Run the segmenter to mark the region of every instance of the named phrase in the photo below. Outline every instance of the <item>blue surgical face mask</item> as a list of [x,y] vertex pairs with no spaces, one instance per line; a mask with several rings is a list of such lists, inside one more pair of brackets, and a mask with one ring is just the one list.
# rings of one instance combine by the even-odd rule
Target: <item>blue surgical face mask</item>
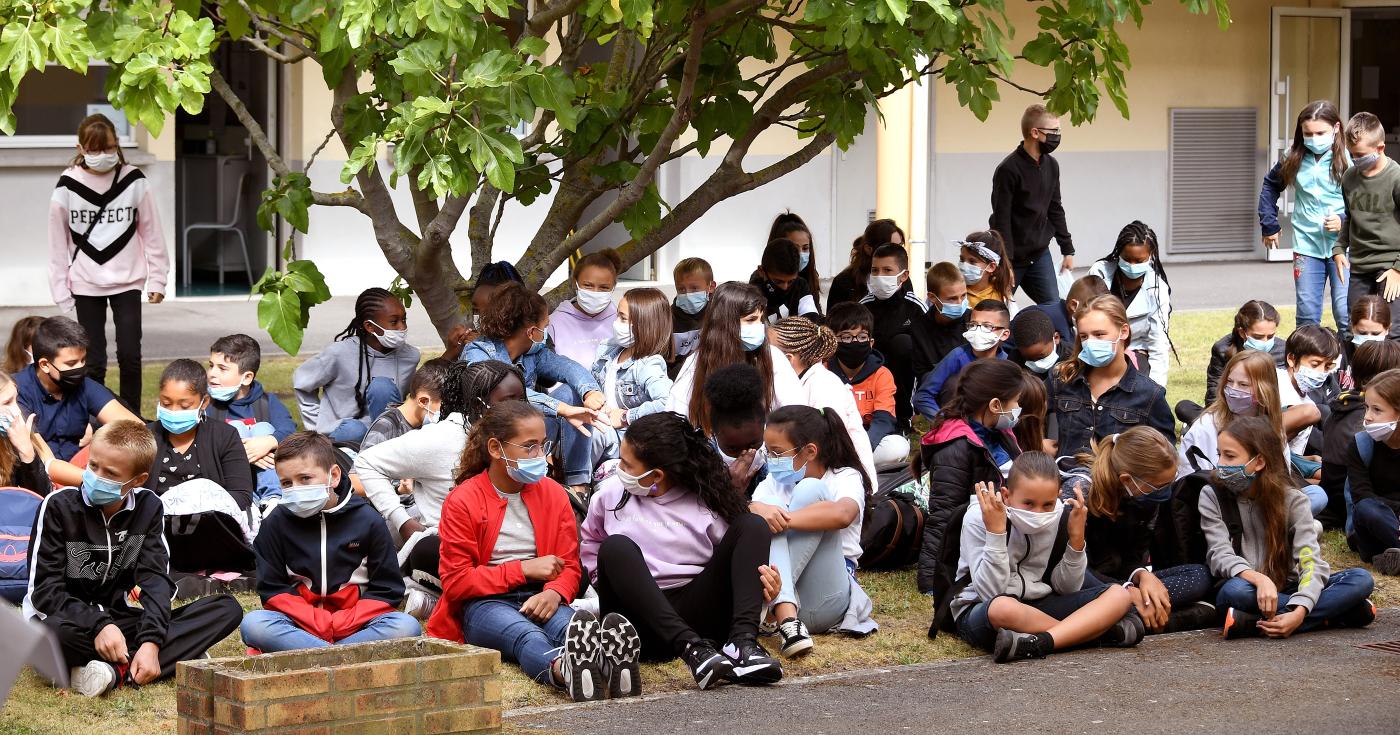
[[1129,493],[1130,499],[1136,502],[1151,504],[1159,504],[1167,502],[1172,499],[1172,483],[1167,483],[1159,487],[1154,487],[1148,483],[1134,476],[1129,476],[1134,486],[1134,492]]
[[1319,370],[1304,366],[1299,366],[1294,373],[1294,379],[1301,392],[1305,393],[1313,391],[1322,386],[1327,381],[1327,373]]
[[7,436],[10,428],[13,422],[13,417],[8,413],[0,413],[0,436]]
[[986,272],[981,266],[974,263],[964,262],[959,262],[958,266],[964,278],[966,285],[974,285],[980,281],[984,276]]
[[199,422],[201,409],[173,410],[167,409],[162,406],[157,406],[157,419],[170,434],[183,434],[194,428]]
[[83,471],[81,492],[93,506],[105,506],[122,499],[122,490],[126,483],[101,477],[89,468]]
[[1083,339],[1081,351],[1078,356],[1080,360],[1091,367],[1101,367],[1112,361],[1116,354],[1117,340]]
[[1381,341],[1385,339],[1385,335],[1370,335],[1354,334],[1352,338],[1353,345],[1359,346],[1368,342],[1377,341]]
[[210,396],[214,401],[225,402],[231,401],[236,396],[240,389],[241,385],[227,386],[220,386],[208,385],[208,391]]
[[531,337],[532,344],[525,354],[528,355],[533,355],[541,351],[545,347],[547,340],[547,334],[546,337],[539,341],[535,341]]
[[506,464],[507,474],[513,479],[523,484],[533,484],[539,482],[548,472],[548,463],[545,456],[534,458],[527,458],[521,459],[503,458]]
[[1145,277],[1151,270],[1151,264],[1150,260],[1142,263],[1131,263],[1120,259],[1118,262],[1118,269],[1127,278],[1135,279]]
[[677,307],[687,314],[694,316],[703,310],[707,305],[709,298],[709,294],[703,291],[683,294],[679,294],[676,298],[675,303]]
[[811,256],[810,250],[805,252],[800,252],[799,257],[799,273],[805,271],[810,264]]
[[769,456],[766,464],[769,476],[780,486],[785,486],[794,484],[803,478],[806,473],[805,467],[794,467],[794,456]]
[[747,351],[753,351],[758,349],[766,342],[766,325],[761,322],[743,323],[740,324],[740,338],[744,345]]
[[939,313],[944,317],[955,320],[960,318],[968,311],[968,300],[966,296],[960,301],[955,303],[945,303],[939,298]]
[[1329,151],[1333,148],[1335,137],[1334,133],[1330,131],[1324,135],[1316,136],[1304,136],[1304,143],[1308,150],[1316,154],[1321,155]]
[[330,492],[328,484],[293,486],[283,490],[279,505],[286,507],[288,511],[302,518],[308,518],[317,513],[324,508]]
[[1244,348],[1265,352],[1271,352],[1275,343],[1276,337],[1271,337],[1266,340],[1262,340],[1251,337],[1246,337],[1243,342]]

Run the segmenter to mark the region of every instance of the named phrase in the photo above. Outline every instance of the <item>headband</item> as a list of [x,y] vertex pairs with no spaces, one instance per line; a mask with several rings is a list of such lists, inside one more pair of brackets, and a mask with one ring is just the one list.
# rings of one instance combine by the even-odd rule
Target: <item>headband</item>
[[999,265],[1002,259],[1002,257],[982,242],[954,240],[953,242],[963,248],[971,249],[984,259],[990,262],[994,265]]

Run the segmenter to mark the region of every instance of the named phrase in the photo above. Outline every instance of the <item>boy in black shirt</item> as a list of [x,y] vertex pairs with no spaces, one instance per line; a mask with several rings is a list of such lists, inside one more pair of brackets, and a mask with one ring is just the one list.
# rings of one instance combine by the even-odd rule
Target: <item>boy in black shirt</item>
[[930,361],[934,365],[941,361],[949,352],[966,343],[962,333],[966,330],[968,307],[966,282],[958,267],[950,262],[939,262],[930,267],[926,273],[927,311],[923,330],[930,348]]
[[673,303],[672,311],[674,346],[673,361],[668,367],[668,372],[674,380],[687,356],[694,351],[698,342],[699,329],[708,305],[709,297],[717,286],[710,264],[702,258],[692,257],[681,260],[673,269],[673,279],[677,295]]
[[936,363],[931,359],[932,349],[925,329],[927,306],[913,291],[908,276],[908,254],[902,245],[888,243],[877,248],[872,255],[872,266],[867,295],[859,301],[871,312],[874,326],[872,337],[881,348],[896,385],[896,415],[901,431],[908,428],[913,415],[912,396],[918,377],[930,371]]
[[791,241],[781,237],[769,242],[763,254],[760,266],[751,276],[749,283],[760,288],[767,300],[765,316],[770,323],[776,323],[779,319],[792,316],[802,316],[817,322],[822,321],[808,283],[799,274],[801,268],[799,247]]

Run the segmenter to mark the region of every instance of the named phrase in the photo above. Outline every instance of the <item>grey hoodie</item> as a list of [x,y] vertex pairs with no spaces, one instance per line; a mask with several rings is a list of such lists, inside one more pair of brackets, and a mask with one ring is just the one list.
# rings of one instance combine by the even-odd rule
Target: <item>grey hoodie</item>
[[[333,342],[319,353],[299,366],[293,373],[293,386],[298,400],[303,426],[308,430],[329,434],[343,420],[349,418],[361,419],[367,423],[375,418],[361,412],[356,400],[355,389],[361,353],[361,342],[357,335],[344,340]],[[371,348],[364,349],[368,359],[368,371],[361,381],[360,390],[365,391],[371,377],[385,377],[394,381],[401,393],[406,392],[410,380],[417,367],[420,355],[416,347],[405,344],[385,354]]]
[[960,557],[955,580],[970,574],[971,582],[950,605],[954,621],[967,609],[980,602],[988,602],[1000,595],[1011,595],[1020,600],[1038,600],[1053,594],[1065,595],[1080,591],[1083,585],[1087,560],[1085,551],[1066,547],[1060,562],[1052,573],[1050,586],[1041,581],[1047,566],[1059,524],[1050,524],[1029,537],[1014,526],[1008,517],[1006,533],[990,534],[985,527],[980,505],[972,502],[963,520],[960,542]]
[[[1258,570],[1261,562],[1269,555],[1265,543],[1266,534],[1262,518],[1255,503],[1239,498],[1238,504],[1243,530],[1241,542],[1242,556],[1236,554],[1221,514],[1216,493],[1208,484],[1201,491],[1198,503],[1202,529],[1208,545],[1207,562],[1213,576],[1228,580],[1250,569]],[[1301,491],[1295,489],[1288,493],[1287,521],[1292,533],[1292,557],[1295,565],[1290,574],[1290,581],[1298,581],[1298,591],[1290,596],[1289,603],[1311,611],[1327,581],[1330,571],[1328,564],[1321,558],[1317,525],[1312,516],[1308,499]]]

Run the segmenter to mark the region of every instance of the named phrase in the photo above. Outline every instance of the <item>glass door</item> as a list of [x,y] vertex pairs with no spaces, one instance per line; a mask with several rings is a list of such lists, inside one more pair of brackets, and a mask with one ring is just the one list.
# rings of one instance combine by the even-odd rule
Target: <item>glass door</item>
[[[1271,43],[1271,98],[1268,166],[1272,167],[1292,144],[1297,113],[1309,102],[1320,99],[1332,100],[1337,104],[1344,120],[1349,116],[1350,11],[1346,9],[1276,8],[1272,10]],[[1291,230],[1288,221],[1293,209],[1292,192],[1286,192],[1280,204],[1280,248],[1266,252],[1268,260],[1291,260]]]

